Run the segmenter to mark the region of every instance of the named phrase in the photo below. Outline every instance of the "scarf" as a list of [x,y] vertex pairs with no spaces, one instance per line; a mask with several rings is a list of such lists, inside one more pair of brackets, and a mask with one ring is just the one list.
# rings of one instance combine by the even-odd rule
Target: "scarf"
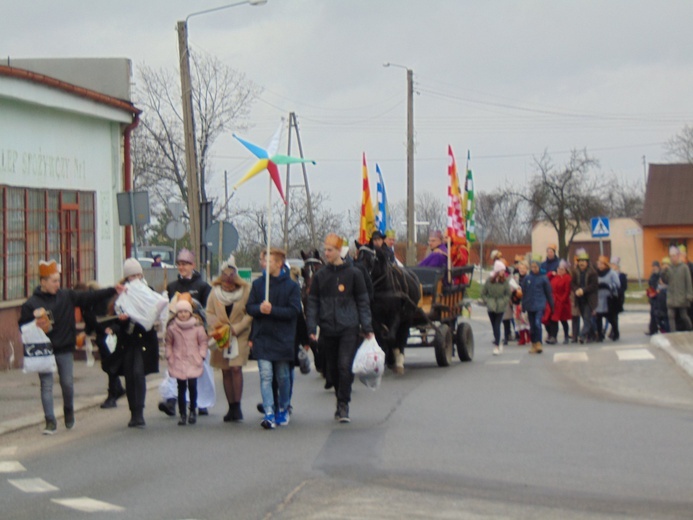
[[220,285],[216,285],[213,289],[216,298],[226,307],[232,305],[240,300],[243,294],[243,287],[239,286],[236,290],[230,292],[224,291]]

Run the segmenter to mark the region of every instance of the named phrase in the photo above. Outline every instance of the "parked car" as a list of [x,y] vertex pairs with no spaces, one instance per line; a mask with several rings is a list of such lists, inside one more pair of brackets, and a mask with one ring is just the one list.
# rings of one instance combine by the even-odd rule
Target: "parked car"
[[162,263],[169,264],[168,266],[175,266],[174,250],[173,247],[161,245],[150,245],[148,246],[142,246],[138,247],[138,260],[149,258],[153,260],[156,255],[160,255]]

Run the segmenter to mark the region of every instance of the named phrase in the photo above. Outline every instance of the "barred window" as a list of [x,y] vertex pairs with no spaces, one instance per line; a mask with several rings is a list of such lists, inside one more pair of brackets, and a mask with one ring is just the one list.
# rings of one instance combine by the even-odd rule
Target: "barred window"
[[79,281],[88,281],[96,278],[95,192],[20,188],[0,185],[0,239],[2,246],[0,253],[0,299],[5,300],[21,299],[30,295],[39,283],[38,264],[41,259],[54,259],[63,265],[61,283],[63,287],[71,287]]

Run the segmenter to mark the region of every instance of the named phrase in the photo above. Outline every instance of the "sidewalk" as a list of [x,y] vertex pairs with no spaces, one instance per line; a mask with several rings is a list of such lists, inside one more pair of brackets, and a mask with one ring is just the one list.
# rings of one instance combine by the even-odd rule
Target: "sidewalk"
[[[34,373],[24,374],[21,368],[0,372],[0,435],[33,426],[43,425],[45,420],[40,399],[40,384],[38,374]],[[107,376],[102,370],[98,360],[90,368],[85,360],[74,360],[74,406],[76,412],[89,408],[98,407],[107,397]],[[54,380],[54,409],[57,421],[62,422],[63,414],[61,391],[56,373]],[[147,377],[147,389],[156,391],[165,374],[166,366],[165,361],[160,361],[160,372]],[[118,406],[127,408],[127,401],[124,395],[118,402]]]
[[693,377],[693,332],[678,332],[666,334],[657,334],[651,337],[650,344],[654,347],[660,348],[668,354],[678,366],[682,368],[692,379]]

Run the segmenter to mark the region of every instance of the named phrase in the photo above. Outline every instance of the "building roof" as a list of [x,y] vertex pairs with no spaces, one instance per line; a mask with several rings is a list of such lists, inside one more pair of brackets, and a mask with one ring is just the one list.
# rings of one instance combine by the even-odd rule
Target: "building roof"
[[650,164],[644,206],[642,221],[643,226],[693,225],[693,164]]
[[139,115],[142,111],[135,107],[131,102],[120,99],[89,89],[71,84],[64,81],[35,72],[10,66],[0,65],[0,76],[10,77],[35,83],[50,87],[80,97],[114,108],[128,112],[134,115]]

